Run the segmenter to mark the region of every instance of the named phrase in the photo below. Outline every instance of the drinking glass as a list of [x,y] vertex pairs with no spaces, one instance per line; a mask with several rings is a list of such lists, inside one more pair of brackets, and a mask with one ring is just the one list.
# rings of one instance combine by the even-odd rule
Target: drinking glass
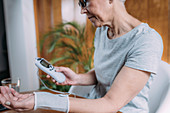
[[8,78],[4,79],[1,81],[2,86],[9,86],[7,87],[12,88],[18,92],[19,92],[20,84],[20,79],[18,78],[15,79],[14,77],[14,79]]

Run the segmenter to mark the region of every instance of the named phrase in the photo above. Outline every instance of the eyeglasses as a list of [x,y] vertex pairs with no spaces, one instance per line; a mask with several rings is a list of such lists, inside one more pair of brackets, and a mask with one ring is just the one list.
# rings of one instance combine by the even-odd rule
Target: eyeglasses
[[85,6],[86,8],[86,1],[88,0],[79,0],[79,3],[78,3],[80,7],[84,8]]

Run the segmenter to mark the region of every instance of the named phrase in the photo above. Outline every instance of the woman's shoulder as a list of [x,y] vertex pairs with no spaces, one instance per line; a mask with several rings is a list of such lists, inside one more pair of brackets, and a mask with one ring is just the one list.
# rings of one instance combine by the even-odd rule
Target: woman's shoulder
[[140,43],[150,43],[159,44],[163,44],[161,35],[154,29],[148,26],[150,25],[146,24],[143,26],[145,26],[142,30],[141,32],[139,29],[140,34],[137,42]]

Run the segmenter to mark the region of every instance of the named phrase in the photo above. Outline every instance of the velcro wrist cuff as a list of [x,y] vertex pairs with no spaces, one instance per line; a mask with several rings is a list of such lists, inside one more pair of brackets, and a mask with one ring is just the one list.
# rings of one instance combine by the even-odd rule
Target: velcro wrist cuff
[[45,92],[34,92],[35,98],[35,103],[34,110],[36,110],[38,108],[44,109],[55,110],[65,112],[69,112],[69,96],[67,95],[57,94],[53,94]]

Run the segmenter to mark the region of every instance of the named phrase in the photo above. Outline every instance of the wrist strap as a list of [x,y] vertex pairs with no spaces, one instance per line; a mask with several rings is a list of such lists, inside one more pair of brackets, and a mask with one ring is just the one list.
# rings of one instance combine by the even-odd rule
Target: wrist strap
[[34,110],[39,109],[37,108],[44,109],[55,110],[59,111],[66,112],[68,113],[69,111],[69,96],[67,95],[57,94],[53,94],[45,92],[34,92],[35,98],[35,103]]

